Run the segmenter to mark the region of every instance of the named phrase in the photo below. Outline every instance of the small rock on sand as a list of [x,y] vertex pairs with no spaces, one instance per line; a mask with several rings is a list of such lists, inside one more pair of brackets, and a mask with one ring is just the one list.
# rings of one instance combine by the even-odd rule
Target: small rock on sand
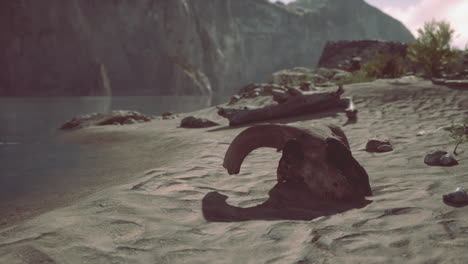
[[198,118],[193,116],[189,116],[183,119],[182,118],[181,124],[180,126],[184,128],[203,128],[215,126],[219,125],[219,124],[210,120],[203,118]]
[[454,192],[449,193],[445,195],[443,195],[443,200],[448,203],[468,203],[468,195],[465,190],[461,189],[463,188],[458,187]]
[[373,138],[375,139],[370,139],[367,143],[365,148],[367,152],[388,152],[393,150],[393,148],[389,140],[385,139],[381,139]]
[[458,163],[458,162],[452,154],[448,153],[440,157],[440,161],[441,165],[446,166],[450,166],[457,165]]
[[445,151],[441,151],[439,150],[437,151],[433,151],[427,154],[425,158],[424,159],[424,163],[431,166],[453,166],[458,164],[458,161],[450,154]]

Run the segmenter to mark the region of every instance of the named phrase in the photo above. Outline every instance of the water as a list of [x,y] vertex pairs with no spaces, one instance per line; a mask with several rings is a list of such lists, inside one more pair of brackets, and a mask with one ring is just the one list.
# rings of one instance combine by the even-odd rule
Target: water
[[179,97],[86,97],[64,98],[0,98],[0,228],[6,209],[23,210],[39,206],[37,200],[48,201],[65,193],[71,194],[77,188],[96,185],[99,173],[107,173],[100,170],[101,153],[97,152],[93,146],[88,146],[57,143],[54,139],[59,134],[64,132],[57,130],[65,121],[77,115],[98,112],[108,112],[112,110],[135,110],[147,115],[159,115],[166,111],[176,113],[193,111],[211,106],[213,102],[210,97],[191,97],[187,96]]
[[208,107],[212,105],[212,98],[205,96],[182,96],[178,97],[164,96],[152,97],[154,96],[136,96],[128,97],[77,97],[55,98],[0,98],[0,146],[5,145],[31,143],[36,143],[46,141],[59,132],[57,128],[67,120],[78,115],[96,112],[108,112],[112,110],[135,110],[147,115],[159,115],[164,112],[171,112],[176,113],[192,111]]

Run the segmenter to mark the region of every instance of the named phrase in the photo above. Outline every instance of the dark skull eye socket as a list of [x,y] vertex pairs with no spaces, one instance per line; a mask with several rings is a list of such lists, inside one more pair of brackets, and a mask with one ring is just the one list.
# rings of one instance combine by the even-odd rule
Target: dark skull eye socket
[[344,170],[347,165],[348,162],[351,157],[351,153],[347,147],[342,143],[336,139],[328,138],[326,142],[327,142],[327,151],[326,155],[327,157],[327,161],[332,164],[337,168],[341,170]]
[[296,139],[292,139],[287,142],[283,148],[283,157],[287,164],[293,164],[299,161],[303,161],[304,159],[304,153],[301,145]]

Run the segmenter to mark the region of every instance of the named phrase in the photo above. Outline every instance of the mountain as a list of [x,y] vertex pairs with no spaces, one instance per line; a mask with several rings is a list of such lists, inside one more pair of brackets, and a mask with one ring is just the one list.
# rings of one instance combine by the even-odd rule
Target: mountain
[[246,83],[264,81],[276,70],[298,66],[315,66],[327,40],[341,40],[377,39],[408,42],[413,40],[411,33],[399,22],[361,0],[301,0],[288,5],[261,0],[76,0],[50,0],[46,2],[31,0],[1,0],[0,7],[0,96],[115,95],[194,95],[216,93],[231,94]]

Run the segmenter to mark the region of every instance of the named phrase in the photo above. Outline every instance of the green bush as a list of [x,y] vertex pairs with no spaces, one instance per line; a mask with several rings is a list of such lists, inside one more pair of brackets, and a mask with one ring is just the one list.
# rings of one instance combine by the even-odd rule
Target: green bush
[[339,84],[343,85],[347,84],[360,83],[367,82],[371,82],[375,80],[375,78],[368,75],[367,74],[367,73],[361,70],[355,72],[353,72],[350,77],[349,77],[338,82],[336,83]]
[[353,72],[351,76],[340,82],[339,84],[349,84],[356,83],[369,82],[373,81],[378,78],[395,78],[400,77],[404,74],[405,70],[404,64],[404,60],[401,56],[397,55],[385,54],[379,54],[373,59],[366,63],[360,66],[360,70]]
[[421,65],[425,75],[428,77],[440,77],[442,71],[443,65],[451,62],[456,55],[450,45],[454,35],[454,31],[448,22],[433,20],[425,23],[423,28],[417,30],[419,35],[415,43],[410,45],[408,48],[408,57],[413,61]]
[[465,118],[464,123],[462,124],[455,124],[452,120],[452,124],[450,128],[449,127],[450,134],[451,132],[450,136],[453,140],[454,145],[455,143],[455,147],[453,151],[454,154],[457,155],[457,150],[458,146],[468,142],[468,128],[467,124],[468,122],[468,118]]
[[361,66],[361,71],[363,71],[369,76],[375,78],[395,78],[400,77],[404,74],[405,70],[404,64],[404,60],[401,56],[397,55],[385,54],[380,54],[370,61],[366,63]]

